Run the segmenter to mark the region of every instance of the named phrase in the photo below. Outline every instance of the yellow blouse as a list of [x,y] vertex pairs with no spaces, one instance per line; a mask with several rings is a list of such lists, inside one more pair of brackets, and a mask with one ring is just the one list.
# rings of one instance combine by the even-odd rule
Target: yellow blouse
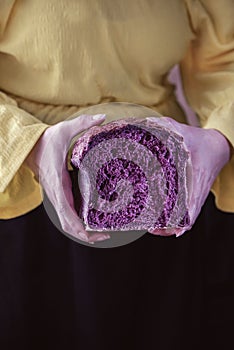
[[[164,115],[170,116],[181,122],[186,122],[185,117],[175,98],[174,87],[167,79],[168,71],[179,62],[186,98],[198,116],[202,127],[219,129],[234,146],[234,0],[136,0],[132,1],[120,0],[116,1],[102,0],[26,0],[0,0],[0,174],[0,218],[7,219],[21,215],[38,206],[42,200],[39,185],[30,169],[25,166],[25,160],[30,151],[46,128],[70,116],[84,107],[110,101],[130,102],[145,105]],[[212,187],[218,208],[227,211],[234,212],[234,155],[231,160],[220,173]]]

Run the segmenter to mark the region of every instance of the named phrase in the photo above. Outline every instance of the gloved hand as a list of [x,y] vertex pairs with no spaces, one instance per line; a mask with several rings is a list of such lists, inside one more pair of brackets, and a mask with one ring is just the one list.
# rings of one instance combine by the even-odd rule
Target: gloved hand
[[[147,119],[151,121],[155,121],[155,123],[175,132],[183,137],[185,145],[190,154],[191,160],[191,172],[189,175],[189,196],[188,211],[190,219],[190,229],[195,222],[209,193],[212,185],[217,176],[226,163],[229,161],[231,151],[230,146],[226,138],[218,131],[214,129],[206,129],[190,126],[177,122],[174,119],[167,117],[156,118],[152,117]],[[156,229],[148,232],[155,234],[164,235],[170,235],[175,234],[179,236],[185,232],[186,228]]]
[[73,236],[86,242],[92,243],[110,238],[109,234],[97,233],[93,232],[89,233],[85,231],[84,227],[75,210],[73,202],[72,186],[70,177],[66,165],[66,158],[71,139],[81,132],[95,125],[101,124],[105,119],[105,115],[82,115],[73,119],[61,122],[46,129],[33,149],[30,153],[26,160],[26,164],[30,167],[44,189],[49,199],[53,205],[59,218],[63,230]]

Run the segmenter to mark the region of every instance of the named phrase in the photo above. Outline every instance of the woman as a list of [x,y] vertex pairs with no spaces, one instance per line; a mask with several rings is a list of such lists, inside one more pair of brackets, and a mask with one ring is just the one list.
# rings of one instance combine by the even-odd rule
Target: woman
[[[51,346],[64,348],[74,345],[82,349],[117,349],[127,347],[131,349],[159,349],[196,348],[203,346],[201,339],[205,334],[205,345],[220,345],[227,336],[228,325],[234,320],[229,306],[233,295],[231,258],[233,251],[231,232],[234,208],[234,171],[232,151],[234,140],[233,104],[234,76],[233,72],[234,52],[233,3],[229,0],[217,2],[185,0],[114,2],[99,0],[91,3],[84,0],[66,2],[62,0],[22,1],[9,0],[0,5],[0,105],[1,121],[0,130],[1,162],[0,185],[1,279],[1,340],[6,349],[19,345],[31,349]],[[37,178],[39,171],[47,174],[47,181],[43,182],[44,188],[55,207],[64,229],[87,242],[107,237],[100,234],[90,237],[72,213],[71,192],[66,193],[71,207],[66,211],[51,189],[59,162],[59,143],[67,143],[75,133],[105,121],[103,116],[99,121],[87,116],[69,121],[63,121],[86,106],[104,103],[110,101],[130,102],[145,105],[164,115],[174,118],[186,136],[189,129],[198,157],[193,166],[199,168],[201,158],[206,165],[202,165],[208,178],[200,192],[195,207],[197,217],[211,186],[210,180],[214,171],[220,170],[212,187],[217,208],[211,193],[191,231],[179,238],[155,236],[149,233],[129,245],[111,249],[93,249],[73,241],[61,234],[49,220],[44,210]],[[186,123],[185,117],[174,96],[174,88],[167,80],[168,71],[179,62],[185,93],[190,104],[199,117],[202,128],[194,138],[191,128],[178,123]],[[54,135],[54,146],[49,149],[54,160],[50,167],[41,162],[41,156],[50,139]],[[69,184],[67,171],[63,168],[63,180]],[[209,142],[202,136],[209,135]],[[217,157],[215,166],[214,151]]]

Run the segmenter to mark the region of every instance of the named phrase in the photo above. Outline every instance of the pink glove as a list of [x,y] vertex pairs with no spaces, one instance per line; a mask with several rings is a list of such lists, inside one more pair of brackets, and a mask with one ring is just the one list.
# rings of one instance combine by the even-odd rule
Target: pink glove
[[78,216],[74,208],[71,181],[66,165],[66,159],[69,146],[72,138],[81,132],[95,125],[101,124],[105,119],[105,115],[98,114],[93,116],[89,115],[82,115],[73,119],[61,122],[45,130],[45,131],[29,155],[26,160],[27,165],[31,168],[40,182],[57,213],[63,230],[76,238],[78,238],[86,242],[92,243],[110,238],[109,234],[95,233],[90,233],[86,232],[81,221]]
[[[229,161],[230,155],[230,147],[228,141],[221,133],[214,129],[201,129],[203,128],[189,126],[175,121],[174,119],[167,117],[158,118],[150,117],[149,121],[155,121],[155,123],[175,132],[183,137],[185,145],[190,154],[191,160],[191,172],[189,175],[189,194],[188,211],[190,219],[190,229],[195,222],[208,195],[215,179],[225,164]],[[148,232],[158,235],[169,235],[176,234],[177,237],[181,235],[188,229],[182,228],[170,229],[156,229]]]

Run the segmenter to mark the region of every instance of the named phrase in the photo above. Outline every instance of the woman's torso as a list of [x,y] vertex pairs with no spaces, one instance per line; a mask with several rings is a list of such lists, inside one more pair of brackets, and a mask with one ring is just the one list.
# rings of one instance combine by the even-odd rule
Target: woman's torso
[[9,7],[4,10],[0,16],[0,77],[0,89],[16,99],[19,106],[43,121],[52,124],[61,120],[82,107],[112,101],[131,102],[148,106],[166,115],[170,115],[182,121],[184,117],[176,102],[174,94],[174,87],[167,81],[167,75],[171,68],[182,59],[193,36],[190,26],[185,4],[183,0],[148,0],[126,1],[122,0],[115,2],[104,0],[91,1],[81,0],[72,0],[68,2],[63,0],[35,1],[9,1]]

